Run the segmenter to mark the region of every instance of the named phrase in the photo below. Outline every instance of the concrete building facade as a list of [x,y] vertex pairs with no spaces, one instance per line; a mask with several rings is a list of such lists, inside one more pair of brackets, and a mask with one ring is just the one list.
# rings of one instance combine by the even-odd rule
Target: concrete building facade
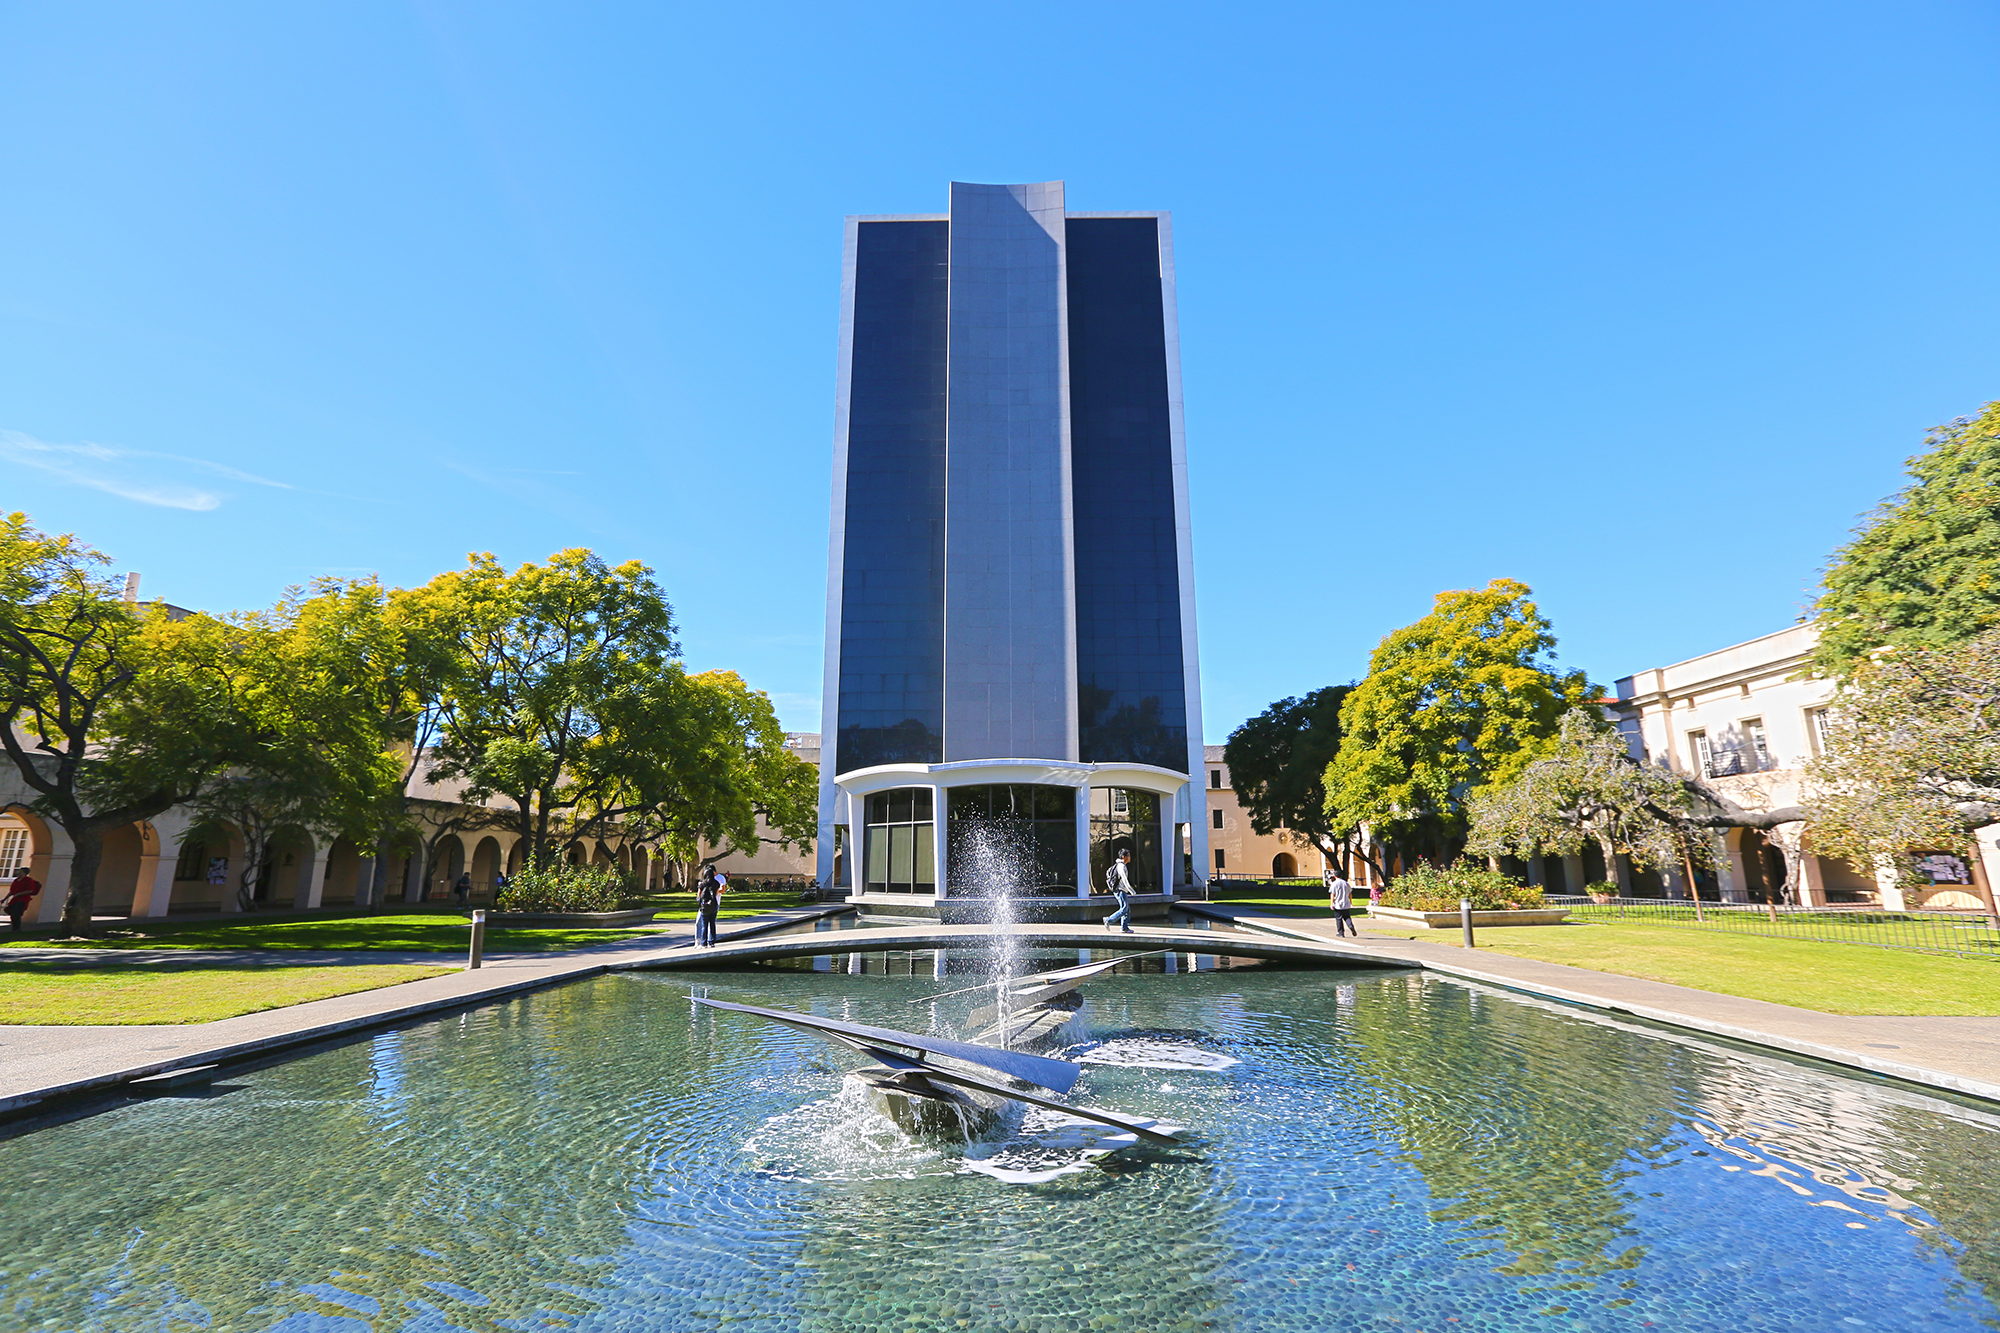
[[[1668,666],[1637,672],[1616,682],[1615,699],[1606,704],[1635,758],[1705,779],[1745,809],[1770,809],[1800,803],[1806,793],[1807,766],[1819,752],[1836,699],[1834,683],[1811,675],[1808,668],[1818,631],[1805,623]],[[1801,848],[1799,897],[1808,904],[1873,902],[1894,910],[1918,906],[1974,908],[1980,903],[1964,858],[1942,854],[1928,859],[1935,881],[1911,882],[1891,865],[1860,867]],[[1720,836],[1716,873],[1707,895],[1733,901],[1773,898],[1783,881],[1782,850],[1773,839],[1799,836],[1796,824],[1769,834],[1737,829]],[[1989,883],[2000,868],[2000,829],[1987,829],[1979,837]],[[1638,888],[1686,897],[1683,875],[1669,871]],[[1617,874],[1630,886],[1634,871],[1621,865]]]
[[1085,894],[1117,849],[1132,850],[1140,888],[1171,893],[1207,866],[1206,830],[1190,780],[1203,761],[1171,231],[1166,213],[1068,213],[1061,181],[1022,185],[951,184],[945,214],[848,218],[845,236],[827,616],[818,878],[865,898],[979,896],[965,848],[972,830],[1004,821],[1031,839],[1033,866],[1023,872],[1041,894]]

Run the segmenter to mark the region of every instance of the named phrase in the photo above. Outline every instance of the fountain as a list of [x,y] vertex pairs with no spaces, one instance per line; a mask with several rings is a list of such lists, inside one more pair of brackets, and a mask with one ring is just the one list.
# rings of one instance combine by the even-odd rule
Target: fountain
[[872,1057],[880,1063],[856,1072],[875,1095],[880,1109],[905,1129],[943,1131],[967,1138],[992,1126],[1008,1100],[1109,1126],[1154,1144],[1177,1145],[1183,1142],[1180,1129],[1155,1120],[1073,1105],[1029,1090],[1033,1087],[1060,1094],[1072,1088],[1083,1070],[1076,1063],[1018,1051],[692,996],[693,1004],[751,1015],[801,1030]]

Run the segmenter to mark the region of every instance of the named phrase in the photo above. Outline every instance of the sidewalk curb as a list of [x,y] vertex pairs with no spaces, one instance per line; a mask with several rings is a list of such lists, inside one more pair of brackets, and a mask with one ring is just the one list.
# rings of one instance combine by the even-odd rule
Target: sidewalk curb
[[[1589,993],[1533,984],[1460,964],[1418,958],[1409,960],[1428,970],[1497,988],[1595,1010],[1643,1019],[1660,1025],[1718,1037],[1749,1046],[1780,1051],[1848,1069],[1856,1069],[1910,1083],[2000,1104],[2000,1084],[1877,1057],[1854,1051],[1652,1007],[1619,1003]],[[1182,910],[1247,929],[1290,938],[1321,939],[1316,935],[1263,920],[1252,922],[1184,904]]]

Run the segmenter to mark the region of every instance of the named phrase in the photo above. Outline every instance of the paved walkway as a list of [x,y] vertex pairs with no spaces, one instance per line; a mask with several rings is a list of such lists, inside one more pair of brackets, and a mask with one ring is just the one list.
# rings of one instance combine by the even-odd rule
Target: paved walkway
[[[2000,1102],[2000,1018],[1845,1017],[1484,951],[1468,952],[1451,944],[1370,934],[1357,943],[1335,939],[1331,922],[1207,904],[1201,913],[1240,924],[1236,931],[1143,926],[1130,936],[1078,925],[1030,925],[1016,928],[1026,938],[1051,947],[1169,949],[1177,952],[1306,958],[1338,964],[1415,968],[1749,1043]],[[612,970],[713,966],[786,956],[895,949],[973,947],[991,936],[988,927],[932,925],[820,931],[789,938],[760,937],[760,933],[837,909],[816,906],[729,922],[718,948],[694,952],[691,923],[674,923],[655,935],[560,953],[489,956],[484,968],[199,1025],[148,1027],[0,1027],[0,1112],[20,1110],[49,1098],[104,1089],[132,1079],[333,1037]],[[432,961],[460,956],[342,950],[341,962]],[[295,950],[260,956],[271,963],[302,964],[320,959]],[[189,951],[147,951],[186,961]]]
[[[676,922],[647,937],[562,952],[488,955],[482,968],[200,1024],[149,1026],[0,1026],[0,1113],[16,1111],[47,1099],[109,1087],[155,1073],[239,1058],[264,1050],[318,1040],[625,967],[640,966],[693,948],[693,922]],[[358,950],[343,951],[239,950],[215,953],[238,966],[248,961],[277,965],[325,965],[328,958],[342,963],[441,962],[463,966],[464,955]],[[177,964],[209,952],[193,950],[69,950],[0,951],[0,967],[10,955],[31,954],[36,960],[80,954],[100,967],[114,955],[139,954]],[[842,909],[819,905],[724,922],[724,939],[736,939]]]
[[[1469,952],[1454,943],[1367,933],[1358,947],[1384,960],[1414,963],[1436,972],[1612,1012],[1617,1012],[2000,1102],[2000,1017],[1923,1017],[1843,1016],[1476,949]],[[1294,938],[1333,941],[1334,920],[1275,915],[1207,903],[1198,912]]]

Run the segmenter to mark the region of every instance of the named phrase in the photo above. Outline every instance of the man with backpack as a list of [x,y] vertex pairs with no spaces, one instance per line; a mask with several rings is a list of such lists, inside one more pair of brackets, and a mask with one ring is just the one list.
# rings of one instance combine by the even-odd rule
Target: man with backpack
[[1108,867],[1106,873],[1106,887],[1117,900],[1118,908],[1105,919],[1107,930],[1114,924],[1122,925],[1123,933],[1133,933],[1130,918],[1134,892],[1129,878],[1128,865],[1131,854],[1129,849],[1123,849]]

